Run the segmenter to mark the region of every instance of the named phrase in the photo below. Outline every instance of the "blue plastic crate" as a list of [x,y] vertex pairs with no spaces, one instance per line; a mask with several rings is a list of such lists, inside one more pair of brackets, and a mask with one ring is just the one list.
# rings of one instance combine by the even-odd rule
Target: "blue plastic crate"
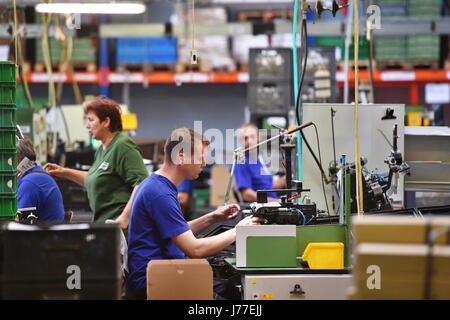
[[160,63],[167,64],[172,64],[177,62],[177,38],[159,37],[152,37],[150,38],[118,38],[116,45],[116,59],[117,63],[133,63],[137,64],[142,63],[151,63],[156,64]]
[[149,54],[148,58],[150,63],[158,63],[173,64],[177,62],[177,38],[159,37],[157,38],[149,38]]
[[118,38],[116,44],[116,63],[125,63],[136,64],[148,62],[146,58],[148,50],[148,43],[147,38]]

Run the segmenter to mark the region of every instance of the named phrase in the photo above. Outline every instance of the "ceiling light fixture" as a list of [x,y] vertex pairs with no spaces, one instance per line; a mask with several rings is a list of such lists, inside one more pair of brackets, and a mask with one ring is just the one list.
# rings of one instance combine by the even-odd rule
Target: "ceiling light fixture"
[[35,10],[40,13],[47,13],[70,14],[140,14],[146,11],[146,7],[143,3],[139,2],[123,2],[119,3],[115,2],[107,3],[73,3],[67,2],[63,3],[59,2],[60,3],[40,3],[35,6]]

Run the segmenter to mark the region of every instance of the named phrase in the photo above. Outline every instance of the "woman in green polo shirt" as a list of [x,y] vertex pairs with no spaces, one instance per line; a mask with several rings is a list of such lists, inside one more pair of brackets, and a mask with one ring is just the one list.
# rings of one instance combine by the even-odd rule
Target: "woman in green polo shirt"
[[131,138],[122,133],[122,124],[120,108],[118,104],[112,100],[103,97],[99,97],[85,107],[86,127],[93,139],[101,140],[102,144],[96,152],[94,162],[89,172],[65,168],[55,164],[47,163],[44,168],[53,176],[68,179],[85,187],[88,195],[90,206],[94,213],[94,220],[100,222],[110,219],[116,219],[124,229],[128,227],[129,214],[134,193],[140,183],[148,176],[148,172],[144,164],[143,159],[136,145]]

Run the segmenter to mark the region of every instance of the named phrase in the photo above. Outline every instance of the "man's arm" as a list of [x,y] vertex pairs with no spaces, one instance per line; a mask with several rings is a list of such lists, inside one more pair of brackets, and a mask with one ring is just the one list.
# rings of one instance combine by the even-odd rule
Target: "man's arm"
[[189,226],[192,231],[193,235],[196,235],[200,233],[200,232],[208,227],[214,223],[213,218],[210,213],[208,213],[194,220],[192,220],[188,222]]
[[[232,243],[236,240],[236,229],[234,228],[217,235],[199,239],[196,238],[191,230],[189,230],[177,236],[171,238],[178,247],[188,256],[192,258],[204,258],[215,254]],[[255,225],[260,224],[261,219],[249,216],[240,221],[238,225]]]
[[240,207],[236,204],[233,204],[221,207],[214,211],[204,215],[196,219],[189,222],[188,223],[194,235],[196,235],[214,223],[224,221],[230,220],[235,218],[240,209]]

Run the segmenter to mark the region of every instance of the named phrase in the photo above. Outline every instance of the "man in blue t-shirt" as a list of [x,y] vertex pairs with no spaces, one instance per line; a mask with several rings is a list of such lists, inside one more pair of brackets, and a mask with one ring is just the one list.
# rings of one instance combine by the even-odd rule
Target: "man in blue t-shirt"
[[[234,219],[240,209],[238,205],[234,204],[222,207],[188,223],[183,217],[177,195],[177,187],[183,180],[188,179],[192,180],[197,178],[205,165],[204,159],[208,143],[202,135],[186,128],[181,128],[173,131],[166,141],[164,162],[161,168],[141,183],[135,195],[132,205],[128,235],[129,241],[128,248],[128,261],[127,294],[130,299],[146,299],[147,277],[147,265],[151,260],[160,259],[182,259],[186,256],[193,258],[203,258],[215,254],[235,241],[237,232],[234,228],[215,236],[197,239],[197,234],[214,223]],[[238,225],[252,225],[261,223],[260,219],[249,216],[240,221]]]
[[[17,159],[19,164],[18,199],[18,210],[26,208],[36,207],[37,211],[37,221],[64,221],[64,209],[62,195],[55,181],[48,173],[35,163],[36,159],[36,155],[32,143],[28,137],[18,140],[17,147]],[[28,165],[24,166],[25,162]]]
[[[257,153],[256,149],[245,155],[245,164],[236,163],[234,175],[237,189],[240,191],[244,202],[255,202],[257,198],[256,190],[279,189],[285,188],[286,181],[284,177],[274,177],[268,168],[262,156]],[[239,130],[239,136],[240,142],[243,148],[246,149],[259,143],[259,138],[258,129],[254,124],[246,123],[241,126]],[[278,201],[276,193],[268,193],[268,201]]]

